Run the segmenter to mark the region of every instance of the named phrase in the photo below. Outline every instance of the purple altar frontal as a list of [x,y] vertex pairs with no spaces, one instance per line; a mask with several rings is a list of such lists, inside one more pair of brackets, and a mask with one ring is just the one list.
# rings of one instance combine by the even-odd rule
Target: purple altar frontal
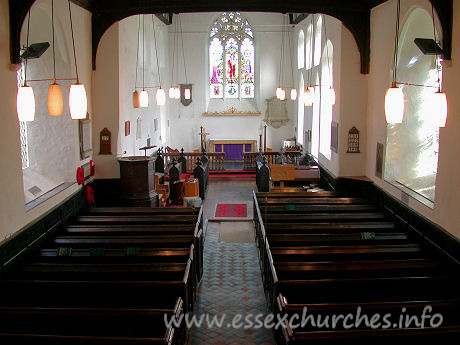
[[256,142],[255,140],[230,140],[232,139],[224,140],[216,140],[210,139],[211,146],[214,152],[225,152],[225,160],[243,160],[243,153],[248,152],[254,152],[255,148],[254,146]]

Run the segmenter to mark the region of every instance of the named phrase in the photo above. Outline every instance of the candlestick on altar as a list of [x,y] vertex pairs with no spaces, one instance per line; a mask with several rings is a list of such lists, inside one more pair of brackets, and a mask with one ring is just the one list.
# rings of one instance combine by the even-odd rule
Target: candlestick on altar
[[264,125],[264,151],[265,153],[267,149],[266,148],[266,133],[267,125]]

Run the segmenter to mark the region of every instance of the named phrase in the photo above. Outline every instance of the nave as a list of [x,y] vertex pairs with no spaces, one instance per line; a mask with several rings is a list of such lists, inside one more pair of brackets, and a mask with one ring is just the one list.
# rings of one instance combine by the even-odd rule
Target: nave
[[[339,191],[297,192],[256,192],[254,180],[241,178],[227,179],[211,179],[202,209],[186,208],[95,208],[84,210],[56,233],[43,240],[39,248],[30,252],[2,275],[0,287],[3,297],[0,310],[0,339],[6,344],[122,344],[348,344],[386,343],[390,340],[412,340],[429,339],[450,342],[460,335],[460,319],[457,312],[460,305],[458,263],[367,197]],[[305,306],[311,314],[331,318],[335,315],[355,314],[362,307],[362,315],[391,314],[392,325],[386,330],[381,324],[374,330],[365,323],[350,329],[339,325],[336,329],[324,320],[322,328],[311,323],[299,328],[244,327],[244,318],[249,315],[302,315]],[[215,217],[216,205],[223,202],[247,205],[250,214],[253,208],[255,228],[249,226],[250,240],[241,241],[223,240],[223,224],[245,223],[246,218],[233,221],[223,221]],[[226,316],[222,327],[165,327],[163,314],[179,316],[188,312],[195,315]],[[423,329],[413,320],[407,324],[407,317],[420,318],[427,306],[432,306],[426,324]],[[230,327],[231,319],[239,313],[243,318],[242,327]],[[440,324],[434,318],[434,314],[443,316]]]

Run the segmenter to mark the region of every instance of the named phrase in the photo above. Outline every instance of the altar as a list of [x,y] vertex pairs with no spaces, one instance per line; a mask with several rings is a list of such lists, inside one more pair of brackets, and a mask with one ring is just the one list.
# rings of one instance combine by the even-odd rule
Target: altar
[[225,160],[243,160],[243,153],[250,152],[257,152],[257,140],[249,139],[213,139],[209,139],[209,144],[210,152],[225,152]]

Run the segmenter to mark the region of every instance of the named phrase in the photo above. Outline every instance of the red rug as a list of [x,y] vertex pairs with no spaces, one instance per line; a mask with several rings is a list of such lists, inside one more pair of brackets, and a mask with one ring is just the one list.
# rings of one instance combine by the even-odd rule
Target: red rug
[[215,217],[247,217],[247,205],[245,204],[217,204],[215,215]]

